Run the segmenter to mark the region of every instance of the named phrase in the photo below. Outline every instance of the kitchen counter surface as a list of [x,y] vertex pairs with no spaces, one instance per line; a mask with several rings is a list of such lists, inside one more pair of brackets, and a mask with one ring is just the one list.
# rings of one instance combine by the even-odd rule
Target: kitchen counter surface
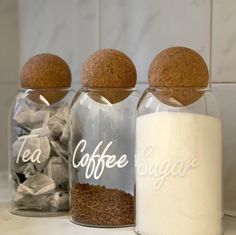
[[[79,226],[74,224],[69,221],[67,216],[56,217],[46,218],[38,218],[15,216],[8,212],[7,207],[8,194],[7,175],[6,173],[0,173],[0,235],[42,235],[46,234],[51,235],[79,235],[77,234],[86,235],[135,235],[133,228],[115,229],[102,229],[90,228]],[[224,219],[224,228],[225,232],[224,235],[236,235],[236,218],[225,216]]]

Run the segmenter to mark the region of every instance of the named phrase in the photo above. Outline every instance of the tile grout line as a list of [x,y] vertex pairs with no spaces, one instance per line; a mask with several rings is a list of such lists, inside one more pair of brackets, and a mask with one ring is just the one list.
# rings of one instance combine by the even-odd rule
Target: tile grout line
[[102,19],[101,21],[102,8],[101,4],[102,4],[101,0],[98,0],[98,49],[100,50],[102,46],[102,31],[101,33],[102,29],[101,23]]
[[210,84],[212,84],[212,66],[213,68],[212,63],[212,53],[213,37],[213,3],[214,5],[213,0],[210,0],[210,27],[209,38],[210,42],[209,47],[209,63],[210,79]]

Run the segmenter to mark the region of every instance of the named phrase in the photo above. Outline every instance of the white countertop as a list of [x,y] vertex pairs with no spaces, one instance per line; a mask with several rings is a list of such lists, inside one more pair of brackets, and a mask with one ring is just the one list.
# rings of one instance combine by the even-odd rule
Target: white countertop
[[[79,226],[72,223],[68,220],[67,216],[56,217],[44,218],[37,218],[17,216],[9,213],[7,209],[7,205],[8,195],[6,174],[0,173],[0,229],[0,235],[44,235],[45,233],[49,235],[79,235],[77,234],[86,235],[135,235],[133,228],[115,229],[100,229],[84,227]],[[224,221],[224,235],[236,235],[236,218],[225,216]]]

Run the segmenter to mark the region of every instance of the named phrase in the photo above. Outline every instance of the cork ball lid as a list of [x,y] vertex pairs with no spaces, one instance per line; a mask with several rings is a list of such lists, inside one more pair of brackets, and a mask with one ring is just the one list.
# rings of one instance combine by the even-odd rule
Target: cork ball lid
[[136,69],[133,63],[129,57],[123,53],[119,51],[112,49],[103,49],[96,52],[89,57],[85,62],[82,68],[81,80],[84,87],[93,88],[130,88],[135,86],[137,77]]
[[191,49],[183,47],[173,47],[162,51],[155,57],[150,66],[148,74],[149,85],[152,87],[208,87],[209,75],[207,66],[204,60],[198,53]]
[[[150,66],[148,74],[148,81],[150,87],[163,88],[163,87],[167,90],[160,92],[158,98],[166,103],[169,98],[173,98],[178,102],[185,106],[190,104],[198,100],[204,93],[198,91],[194,88],[207,88],[209,81],[209,75],[207,66],[204,60],[198,53],[191,49],[184,47],[172,47],[162,51],[155,57]],[[182,93],[181,91],[177,88],[182,88]]]
[[65,61],[61,58],[55,55],[51,54],[39,54],[34,56],[27,61],[23,67],[21,72],[20,81],[21,87],[27,89],[31,89],[31,91],[26,93],[29,95],[27,97],[31,100],[37,103],[41,103],[50,104],[55,103],[61,100],[65,97],[68,92],[66,89],[70,87],[71,83],[71,72],[69,67]]
[[63,88],[68,88],[71,84],[71,72],[69,67],[65,61],[61,58],[55,55],[51,54],[39,54],[34,56],[26,62],[22,69],[21,74],[21,88],[38,89]]

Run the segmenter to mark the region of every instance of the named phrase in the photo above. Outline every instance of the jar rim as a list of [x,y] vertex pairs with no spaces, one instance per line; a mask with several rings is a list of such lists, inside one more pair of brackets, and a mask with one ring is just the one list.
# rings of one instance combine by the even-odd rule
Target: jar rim
[[202,87],[192,86],[159,86],[157,87],[148,87],[147,90],[150,91],[158,91],[156,92],[161,91],[159,92],[163,91],[167,91],[171,89],[172,90],[180,91],[183,90],[186,92],[187,91],[191,92],[195,91],[196,92],[204,92],[212,90],[210,86],[205,87],[207,86]]
[[74,91],[74,89],[70,87],[66,87],[64,88],[41,88],[37,89],[29,88],[19,88],[18,91],[23,92],[65,92]]
[[103,87],[95,88],[83,87],[82,85],[81,89],[82,91],[89,92],[100,92],[105,91],[103,92],[107,91],[120,92],[128,92],[137,91],[137,88],[135,87],[127,87],[129,88],[123,87]]

